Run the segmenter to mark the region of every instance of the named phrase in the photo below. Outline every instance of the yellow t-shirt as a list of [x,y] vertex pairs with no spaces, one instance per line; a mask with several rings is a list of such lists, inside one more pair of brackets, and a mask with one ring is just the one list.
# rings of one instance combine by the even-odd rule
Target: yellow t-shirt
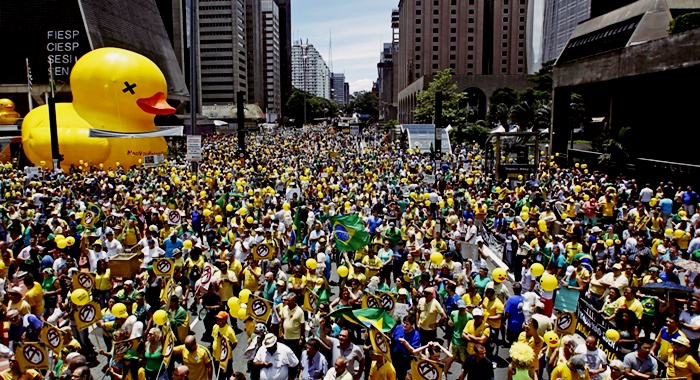
[[550,376],[550,379],[555,380],[559,379],[570,380],[590,380],[590,376],[587,370],[586,375],[582,377],[579,375],[577,371],[571,371],[566,363],[561,364],[557,365]]
[[283,319],[284,337],[285,340],[300,339],[302,332],[302,328],[304,327],[305,319],[303,310],[297,305],[292,311],[286,305],[281,309],[279,317]]
[[676,357],[672,348],[667,351],[668,366],[667,369],[667,377],[673,378],[674,377],[684,377],[691,380],[694,374],[700,374],[700,367],[695,359],[687,352],[681,357]]
[[[542,337],[538,337],[539,339],[539,344],[535,339],[536,337],[534,336],[527,339],[526,332],[521,332],[518,338],[518,342],[526,343],[531,347],[537,356],[543,347],[544,341]],[[539,361],[534,359],[532,366],[535,371],[538,371],[539,367]]]
[[618,307],[626,308],[634,312],[638,319],[641,320],[643,312],[643,306],[639,300],[635,298],[632,299],[632,301],[627,301],[622,295],[617,301]]
[[182,355],[183,364],[189,368],[190,373],[188,379],[193,380],[209,380],[207,369],[211,366],[211,356],[208,350],[199,344],[194,352],[190,352],[185,345],[180,345],[173,348],[173,354]]
[[382,365],[378,367],[376,361],[372,361],[369,377],[370,380],[396,380],[396,370],[391,362],[385,361]]
[[420,269],[420,268],[419,264],[415,262],[411,263],[407,261],[403,263],[402,268],[402,272],[406,272],[410,274],[404,274],[403,278],[404,282],[411,282],[412,280],[412,276],[416,271]]
[[464,293],[461,298],[464,300],[468,307],[472,305],[479,306],[482,302],[482,297],[477,293],[473,296],[468,293]]
[[658,359],[664,362],[667,362],[667,358],[669,351],[672,351],[673,344],[667,339],[673,339],[677,332],[681,336],[687,338],[687,336],[679,329],[671,335],[667,331],[667,327],[663,327],[656,337],[655,342],[659,344]]
[[572,262],[575,255],[582,252],[582,245],[579,243],[574,244],[573,242],[570,242],[565,245],[565,250],[567,253],[567,259],[568,263]]
[[433,298],[430,303],[426,303],[426,298],[421,298],[418,303],[418,309],[420,313],[419,327],[424,330],[436,330],[430,326],[430,325],[438,321],[438,316],[444,313],[443,308],[437,300]]
[[490,301],[485,298],[482,303],[484,310],[484,317],[487,322],[491,328],[496,329],[500,329],[502,320],[494,320],[488,319],[489,316],[498,315],[502,315],[504,311],[504,306],[502,302],[495,296],[494,299]]
[[32,314],[39,316],[43,313],[44,309],[43,302],[43,290],[39,282],[35,282],[32,288],[25,293],[24,298],[30,306]]
[[[477,337],[490,336],[490,329],[487,323],[483,322],[480,326],[475,326],[475,321],[470,319],[467,323],[463,331],[463,333],[472,335]],[[470,355],[475,353],[474,348],[474,343],[468,341],[467,346],[467,351]]]
[[[243,283],[244,288],[254,292],[258,290],[259,286],[258,278],[262,273],[262,269],[259,267],[254,268],[250,267],[246,267],[243,271],[244,281],[244,285]],[[253,273],[257,274],[257,278]]]
[[11,310],[16,310],[19,312],[20,316],[23,316],[31,313],[31,307],[27,301],[23,300],[17,303],[15,302],[10,302],[10,303],[8,307],[8,311]]
[[370,278],[373,276],[377,275],[382,264],[382,260],[378,257],[370,258],[369,256],[365,256],[362,260],[362,264],[365,265],[365,277]]
[[30,380],[42,378],[40,374],[36,371],[32,369],[26,369],[24,373],[19,377],[15,377],[10,368],[0,372],[0,379],[5,380]]
[[110,269],[106,269],[106,270],[104,274],[95,273],[95,285],[96,289],[102,291],[111,290],[112,286],[111,281],[111,273]]
[[237,343],[237,339],[236,335],[234,331],[230,325],[226,325],[222,328],[217,324],[215,324],[212,329],[212,335],[211,333],[213,339],[212,350],[214,353],[218,353],[220,343],[218,338],[220,334],[227,338],[230,344]]

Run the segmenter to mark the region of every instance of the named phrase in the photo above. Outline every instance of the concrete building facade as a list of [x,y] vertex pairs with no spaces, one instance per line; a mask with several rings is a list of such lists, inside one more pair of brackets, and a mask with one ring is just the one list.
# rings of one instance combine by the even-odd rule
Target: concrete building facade
[[246,22],[247,72],[248,95],[246,99],[247,103],[255,103],[262,107],[265,99],[264,86],[264,79],[263,48],[263,22],[261,4],[261,0],[245,0],[246,14]]
[[347,105],[349,100],[346,95],[344,90],[345,78],[344,73],[331,73],[331,99],[342,105]]
[[281,115],[282,109],[282,94],[280,90],[281,62],[281,50],[279,9],[275,1],[271,0],[263,0],[261,4],[262,8],[263,46],[264,55],[263,60],[264,108],[267,117],[269,122],[277,121]]
[[200,105],[226,104],[235,102],[237,91],[243,91],[247,100],[249,92],[248,83],[248,67],[246,33],[246,10],[244,0],[199,0],[197,9],[199,54],[198,59],[200,83],[199,88]]
[[291,0],[275,0],[279,10],[280,38],[280,84],[282,100],[282,112],[284,116],[286,109],[286,102],[290,97],[292,90],[292,60],[291,56],[292,52],[291,12]]
[[312,44],[299,42],[292,46],[292,86],[319,97],[330,99],[330,83],[330,71],[326,63],[320,54]]

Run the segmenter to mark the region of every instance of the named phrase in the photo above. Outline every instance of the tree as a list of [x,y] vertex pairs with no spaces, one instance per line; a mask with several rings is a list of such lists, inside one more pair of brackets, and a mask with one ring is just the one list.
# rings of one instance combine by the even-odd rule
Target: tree
[[442,110],[442,119],[445,126],[450,125],[454,128],[466,125],[467,110],[459,105],[466,99],[467,94],[457,90],[457,84],[453,83],[451,69],[438,72],[430,83],[427,89],[418,93],[416,107],[414,111],[415,119],[418,123],[430,124],[434,122],[435,112],[435,94],[440,91],[443,95]]
[[546,92],[549,96],[550,100],[553,86],[553,67],[556,60],[551,60],[543,63],[540,69],[532,76],[528,80],[536,85],[535,89],[541,91]]
[[375,121],[378,117],[379,113],[379,99],[376,93],[367,91],[361,91],[359,92],[354,92],[351,96],[348,108],[347,107],[348,114],[356,113],[361,114],[369,114]]
[[489,115],[487,115],[487,120],[494,122],[498,122],[507,129],[510,119],[510,109],[518,102],[518,92],[507,86],[496,89],[489,99]]

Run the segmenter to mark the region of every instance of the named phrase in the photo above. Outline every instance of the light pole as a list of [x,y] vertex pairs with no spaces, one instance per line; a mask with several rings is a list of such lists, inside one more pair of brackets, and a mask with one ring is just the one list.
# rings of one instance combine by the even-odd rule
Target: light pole
[[307,56],[309,44],[301,44],[300,47],[302,49],[302,53],[303,67],[302,66],[303,74],[303,97],[304,101],[303,110],[303,124],[306,125],[307,121],[307,108],[306,104],[307,98],[306,100],[307,86],[307,70],[306,63],[308,56]]

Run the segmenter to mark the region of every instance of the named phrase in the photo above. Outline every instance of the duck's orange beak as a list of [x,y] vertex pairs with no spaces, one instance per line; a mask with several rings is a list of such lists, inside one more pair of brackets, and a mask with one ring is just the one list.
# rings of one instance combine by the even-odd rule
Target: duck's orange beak
[[150,97],[138,99],[136,102],[139,107],[145,112],[150,114],[163,115],[167,115],[175,113],[176,109],[171,106],[167,103],[165,93],[159,92]]
[[3,107],[10,110],[13,110],[15,106],[12,104],[4,104]]

